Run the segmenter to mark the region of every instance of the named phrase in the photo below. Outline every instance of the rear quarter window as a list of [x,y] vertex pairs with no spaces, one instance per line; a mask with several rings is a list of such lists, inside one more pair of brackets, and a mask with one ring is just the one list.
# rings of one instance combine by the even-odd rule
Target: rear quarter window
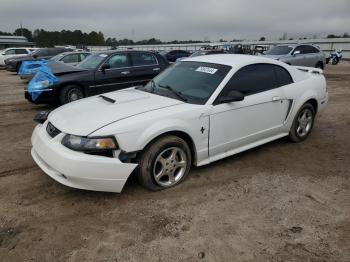
[[285,69],[279,66],[274,66],[274,68],[277,80],[278,86],[282,86],[287,85],[293,83],[293,80],[289,72]]

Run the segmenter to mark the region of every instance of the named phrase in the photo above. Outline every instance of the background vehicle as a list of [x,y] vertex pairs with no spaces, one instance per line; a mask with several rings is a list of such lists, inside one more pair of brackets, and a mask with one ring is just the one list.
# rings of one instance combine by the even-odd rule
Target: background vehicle
[[12,57],[16,57],[30,54],[31,53],[37,49],[35,48],[7,48],[7,49],[0,51],[0,67],[5,67],[5,59]]
[[169,51],[163,51],[159,53],[164,56],[169,62],[174,62],[179,58],[187,57],[191,55],[192,54],[188,51],[182,50],[173,50]]
[[[189,57],[194,57],[204,55],[221,54],[223,54],[227,52],[221,49],[205,49],[203,50],[198,50],[191,54]],[[183,58],[179,58],[175,61],[181,61],[187,57],[181,57]]]
[[255,45],[251,52],[252,55],[260,55],[265,53],[263,52],[266,52],[269,48],[269,46],[267,45]]
[[75,50],[64,48],[40,48],[28,55],[20,56],[6,59],[5,62],[6,69],[9,71],[18,72],[21,64],[24,61],[30,61],[44,59],[49,59],[58,54],[69,51],[73,51]]
[[334,65],[338,64],[339,62],[342,58],[342,50],[335,50],[333,53],[332,51],[329,57],[327,57],[326,61],[327,65],[330,61],[331,62],[333,66]]
[[[40,86],[35,90],[25,90],[25,97],[30,101],[37,104],[44,103],[57,103],[64,104],[85,97],[93,95],[112,91],[138,85],[144,85],[159,73],[166,68],[169,64],[162,56],[156,53],[144,51],[136,51],[131,50],[127,51],[112,51],[92,54],[75,67],[69,66],[62,63],[50,64],[53,73],[57,78],[58,83],[52,86]],[[33,100],[30,92],[35,92],[40,94],[37,99]]]
[[72,51],[74,52],[65,52],[57,55],[48,60],[48,64],[55,62],[59,62],[64,63],[68,65],[75,66],[79,64],[81,62],[92,53],[88,53],[90,52]]
[[173,65],[157,76],[144,87],[132,88],[116,91],[74,102],[61,107],[49,114],[41,114],[36,118],[41,124],[36,127],[32,136],[32,155],[37,164],[51,177],[61,183],[71,187],[91,190],[120,192],[131,173],[136,168],[137,177],[142,185],[151,190],[160,190],[174,186],[182,182],[187,176],[192,165],[201,166],[288,135],[293,142],[301,142],[310,135],[316,117],[326,106],[328,99],[325,79],[320,69],[301,67],[293,67],[281,62],[260,56],[226,55],[195,56]]
[[295,45],[277,45],[268,50],[264,55],[266,57],[272,58],[286,63],[290,65],[302,66],[313,67],[324,69],[326,62],[326,58],[324,53],[317,47],[313,45],[309,44],[297,44]]
[[43,60],[37,61],[39,60],[30,61],[22,63],[22,65],[18,73],[21,79],[32,79],[36,72],[43,66],[51,67],[52,66],[56,63],[63,63],[68,65],[75,66],[78,64],[91,54],[92,53],[84,52],[79,52],[76,51],[72,52],[67,52],[59,54],[53,57],[48,60],[43,61]]

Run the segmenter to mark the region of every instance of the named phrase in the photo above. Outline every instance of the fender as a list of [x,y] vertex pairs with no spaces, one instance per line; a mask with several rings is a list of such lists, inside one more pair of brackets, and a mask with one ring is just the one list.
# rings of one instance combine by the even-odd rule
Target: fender
[[142,149],[148,145],[151,141],[157,137],[161,136],[162,134],[170,132],[179,131],[187,134],[192,140],[195,145],[196,149],[197,147],[196,141],[194,138],[194,134],[192,134],[191,130],[186,127],[186,122],[182,120],[178,119],[179,120],[172,120],[168,119],[170,120],[165,120],[159,123],[159,122],[155,123],[146,129],[138,138],[137,142],[136,142],[139,146]]

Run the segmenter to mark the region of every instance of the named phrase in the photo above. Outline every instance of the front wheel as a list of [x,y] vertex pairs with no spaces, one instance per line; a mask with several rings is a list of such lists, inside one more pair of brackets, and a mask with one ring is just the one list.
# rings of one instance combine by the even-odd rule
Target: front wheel
[[182,182],[188,174],[191,166],[191,151],[187,143],[182,138],[175,136],[164,136],[155,141],[142,152],[138,160],[139,165],[137,172],[137,177],[140,183],[146,188],[153,191],[161,190],[167,188],[172,187]]
[[74,85],[69,85],[62,88],[59,95],[59,101],[61,105],[69,103],[83,98],[84,96],[82,89],[78,86]]
[[289,134],[289,138],[293,141],[296,142],[300,142],[305,140],[309,135],[310,134],[314,124],[315,114],[315,110],[313,106],[309,103],[305,103],[298,112],[295,117]]
[[339,63],[339,59],[336,57],[335,56],[332,60],[332,65],[337,65]]

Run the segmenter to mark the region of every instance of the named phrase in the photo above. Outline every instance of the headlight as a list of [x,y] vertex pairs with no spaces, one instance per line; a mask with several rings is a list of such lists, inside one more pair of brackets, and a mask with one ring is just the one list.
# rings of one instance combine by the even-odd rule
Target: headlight
[[113,150],[117,149],[117,144],[114,138],[115,137],[101,137],[91,138],[83,137],[72,135],[67,135],[63,138],[62,143],[63,145],[75,151],[94,152],[106,151]]
[[48,80],[42,80],[44,81],[35,82],[34,85],[34,89],[39,89],[48,88],[46,87],[50,86],[50,84]]

